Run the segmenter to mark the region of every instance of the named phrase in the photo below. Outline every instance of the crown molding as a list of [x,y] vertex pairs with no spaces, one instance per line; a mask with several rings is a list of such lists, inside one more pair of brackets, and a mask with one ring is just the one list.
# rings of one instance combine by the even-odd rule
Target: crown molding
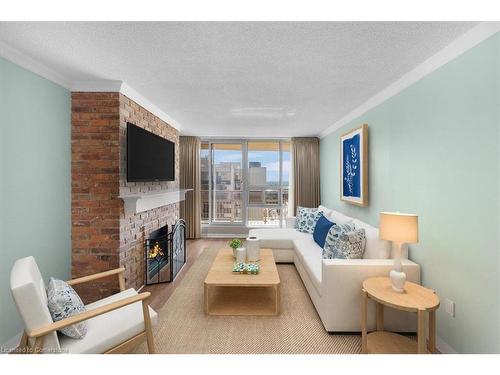
[[[483,22],[467,32],[418,66],[350,112],[332,125],[319,133],[320,139],[324,137],[399,93],[427,75],[439,68],[494,34],[500,31],[500,22]],[[123,81],[111,80],[88,81],[82,82],[73,82],[50,68],[5,43],[0,40],[0,56],[32,72],[57,84],[71,91],[100,92],[119,92],[133,100],[149,111],[180,131],[184,128],[176,121],[157,106]]]
[[183,130],[183,126],[182,126],[170,116],[163,111],[153,103],[153,102],[146,98],[134,89],[124,82],[122,82],[120,89],[120,93],[126,96],[164,121],[179,131]]
[[55,71],[42,64],[13,47],[9,45],[4,42],[0,41],[0,56],[40,76],[65,88],[69,90],[71,86],[70,81]]
[[121,87],[123,82],[119,80],[100,80],[96,81],[85,81],[75,82],[71,84],[70,91],[75,92],[120,92]]
[[180,131],[184,128],[170,116],[163,111],[151,101],[138,92],[126,83],[118,80],[101,80],[97,81],[88,81],[76,82],[71,85],[71,92],[118,92],[126,96],[173,127]]
[[180,131],[184,128],[181,125],[157,106],[123,81],[117,80],[78,81],[73,82],[41,63],[4,42],[0,41],[0,56],[40,76],[73,92],[119,92],[126,96],[173,127]]
[[429,74],[496,33],[500,31],[500,22],[482,22],[461,36],[437,53],[426,60],[415,68],[350,112],[332,125],[318,134],[321,139],[330,134],[344,125],[354,120],[410,86]]

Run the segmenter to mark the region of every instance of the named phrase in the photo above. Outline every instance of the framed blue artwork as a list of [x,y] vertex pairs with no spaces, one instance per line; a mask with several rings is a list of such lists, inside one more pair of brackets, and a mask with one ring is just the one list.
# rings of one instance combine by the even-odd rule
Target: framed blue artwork
[[340,199],[346,202],[362,206],[366,206],[368,202],[368,126],[364,124],[360,127],[352,130],[342,135],[340,141]]

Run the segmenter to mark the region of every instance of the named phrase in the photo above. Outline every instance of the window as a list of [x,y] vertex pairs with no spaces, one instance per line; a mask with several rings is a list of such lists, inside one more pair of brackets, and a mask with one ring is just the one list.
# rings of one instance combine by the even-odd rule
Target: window
[[250,226],[283,226],[287,214],[290,166],[290,142],[280,140],[252,141],[245,141],[217,142],[207,141],[202,143],[200,152],[201,166],[201,219],[204,224],[218,223],[236,224]]
[[281,195],[282,199],[281,203],[284,211],[283,216],[285,219],[288,215],[289,199],[289,192],[291,165],[291,142],[281,142],[282,167],[281,176]]
[[248,178],[249,186],[280,186],[280,142],[248,142]]
[[200,184],[201,188],[201,219],[202,223],[208,223],[210,219],[210,202],[209,198],[210,190],[210,160],[209,145],[206,143],[202,143],[200,151],[200,164],[201,180]]
[[288,189],[288,175],[284,166],[285,159],[289,159],[289,150],[287,156],[284,155],[289,148],[289,142],[277,141],[249,141],[247,145],[248,161],[248,184],[247,189],[248,199],[247,222],[247,226],[281,226],[285,218],[283,215],[288,211],[283,207],[288,204],[288,200],[283,203],[283,191]]
[[219,222],[242,222],[243,218],[242,213],[242,206],[243,170],[242,145],[237,143],[212,143],[213,162],[212,164],[213,178],[214,210],[213,220]]

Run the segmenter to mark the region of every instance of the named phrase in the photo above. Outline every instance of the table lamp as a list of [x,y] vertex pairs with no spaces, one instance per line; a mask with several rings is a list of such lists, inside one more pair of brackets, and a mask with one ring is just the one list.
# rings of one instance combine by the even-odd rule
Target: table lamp
[[379,238],[385,240],[392,241],[394,260],[394,268],[390,273],[390,277],[393,290],[399,293],[403,293],[406,280],[406,275],[403,271],[402,267],[401,256],[402,247],[404,243],[418,243],[418,216],[414,214],[401,213],[397,212],[380,212],[380,229]]

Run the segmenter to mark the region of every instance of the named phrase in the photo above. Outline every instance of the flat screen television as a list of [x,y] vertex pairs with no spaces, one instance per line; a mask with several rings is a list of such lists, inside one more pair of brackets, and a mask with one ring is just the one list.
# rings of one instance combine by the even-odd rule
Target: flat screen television
[[145,130],[131,123],[127,123],[127,181],[131,182],[150,181],[175,181],[175,144],[159,136]]

